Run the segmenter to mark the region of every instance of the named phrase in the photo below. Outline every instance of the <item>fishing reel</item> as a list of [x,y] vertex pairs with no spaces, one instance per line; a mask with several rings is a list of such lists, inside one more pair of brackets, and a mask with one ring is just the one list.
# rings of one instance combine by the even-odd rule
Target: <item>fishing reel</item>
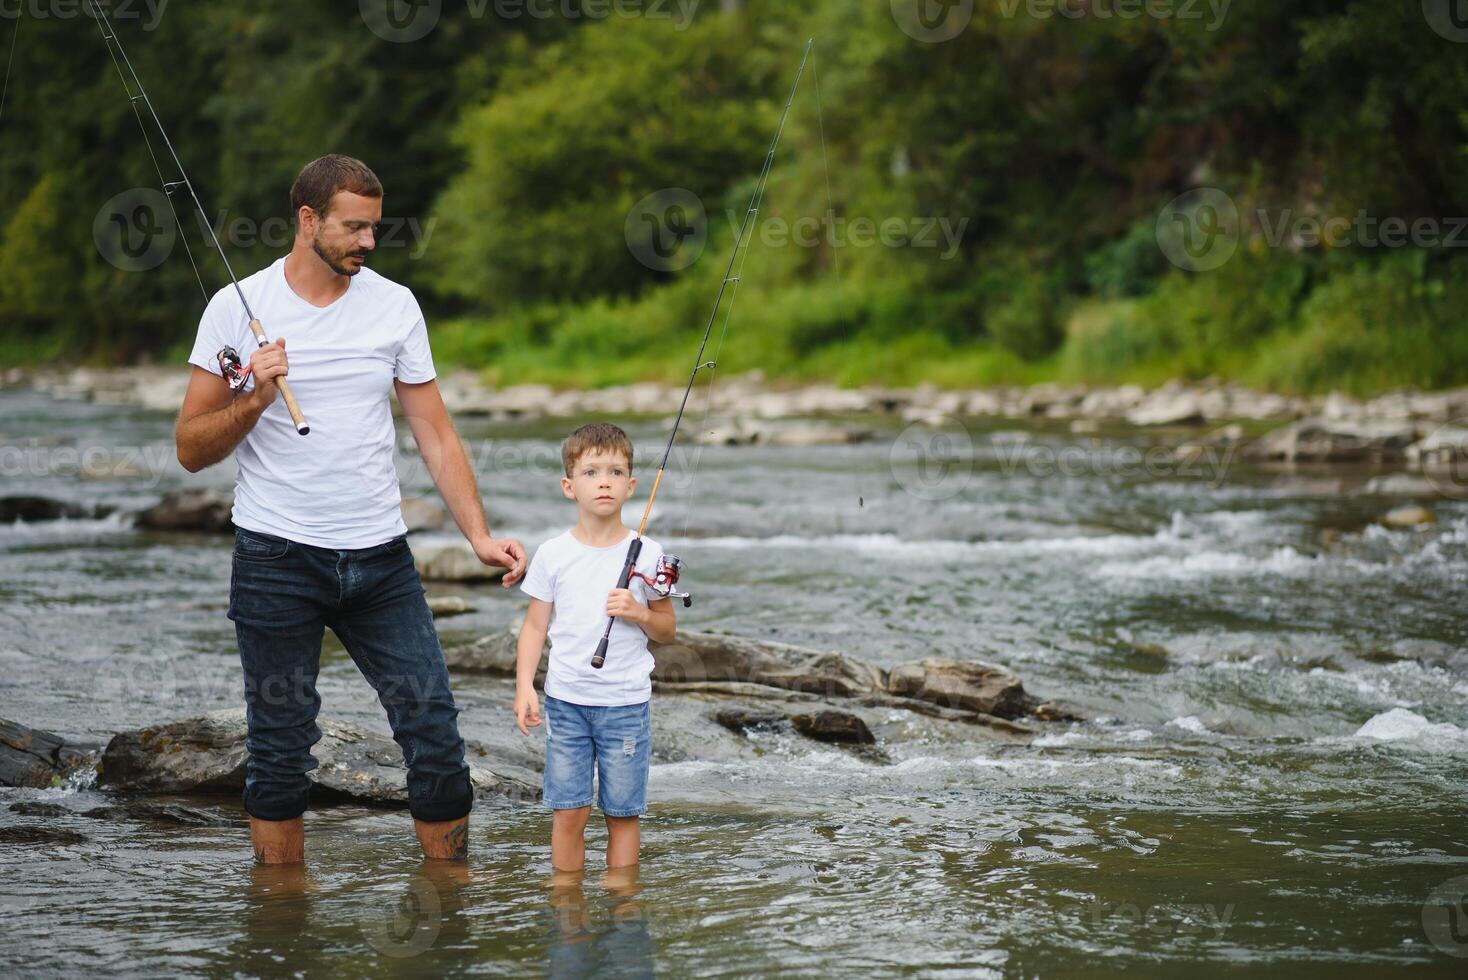
[[678,583],[683,563],[681,559],[675,556],[664,554],[658,560],[654,576],[650,578],[633,568],[631,574],[645,582],[659,598],[681,598],[685,607],[691,606],[691,593],[674,591],[674,586]]
[[238,393],[243,387],[251,372],[251,368],[243,363],[239,354],[233,347],[226,346],[217,353],[216,358],[221,370],[222,375],[226,380],[231,391]]

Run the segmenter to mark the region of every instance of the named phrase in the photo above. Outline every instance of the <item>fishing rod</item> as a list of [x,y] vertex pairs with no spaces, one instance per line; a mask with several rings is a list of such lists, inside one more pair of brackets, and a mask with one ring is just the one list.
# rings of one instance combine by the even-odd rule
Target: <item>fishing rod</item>
[[[113,60],[152,155],[152,145],[136,105],[141,102],[146,106],[179,174],[179,179],[171,182],[164,177],[154,155],[153,161],[172,211],[172,195],[177,187],[185,187],[200,215],[212,241],[223,262],[235,291],[242,304],[258,347],[265,347],[269,342],[262,325],[252,310],[220,241],[151,100],[106,13],[96,0],[88,0]],[[281,376],[275,382],[298,433],[305,437],[310,431],[310,426],[301,410],[285,377]],[[225,348],[218,355],[222,371],[236,393],[242,388],[247,373],[239,373],[240,357],[232,348]],[[138,93],[134,95],[122,71],[124,64]],[[175,224],[183,230],[174,210]]]
[[[813,37],[808,42],[754,189],[750,202],[739,227],[729,261],[704,332],[697,356],[635,537],[630,543],[617,588],[626,589],[634,575],[648,584],[659,598],[680,597],[685,607],[691,606],[691,595],[672,590],[678,581],[683,563],[679,558],[666,554],[660,557],[654,576],[650,579],[636,569],[645,529],[698,373],[705,368],[713,370],[718,362],[702,360],[726,293],[730,295],[730,309],[723,324],[726,331],[741,276],[733,274],[747,232],[757,217],[776,150],[814,45]],[[604,664],[615,617],[610,617],[591,661],[592,668],[601,669]],[[742,260],[738,266],[742,275]]]

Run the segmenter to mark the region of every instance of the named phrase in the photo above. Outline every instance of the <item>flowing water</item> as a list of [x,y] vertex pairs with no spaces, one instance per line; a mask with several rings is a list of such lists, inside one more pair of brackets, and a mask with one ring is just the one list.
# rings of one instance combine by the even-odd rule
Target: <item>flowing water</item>
[[[886,666],[927,656],[986,659],[1012,666],[1036,695],[1065,702],[1091,720],[1046,726],[1033,741],[893,709],[875,728],[887,758],[857,755],[784,733],[721,739],[686,699],[654,697],[655,752],[639,877],[596,871],[605,834],[592,823],[585,880],[550,875],[547,811],[505,799],[477,804],[467,868],[424,866],[405,812],[323,807],[307,815],[309,868],[301,873],[252,867],[242,811],[233,797],[175,799],[187,809],[139,808],[79,781],[63,790],[0,790],[0,970],[7,974],[739,976],[920,975],[999,976],[1331,971],[1462,976],[1468,969],[1468,642],[1468,505],[1440,499],[1435,526],[1389,531],[1375,520],[1401,499],[1336,491],[1331,479],[1205,466],[1136,465],[1145,445],[1134,431],[1084,435],[1013,423],[913,433],[881,421],[877,440],[833,449],[707,448],[691,491],[677,469],[664,486],[650,533],[683,558],[697,600],[679,624],[837,650]],[[0,716],[83,740],[240,704],[239,668],[227,609],[229,538],[145,532],[117,516],[0,527]],[[0,392],[3,490],[136,509],[169,488],[232,485],[232,463],[190,477],[172,461],[169,417],[13,390]],[[573,520],[556,484],[561,425],[463,422],[496,530],[535,545]],[[524,766],[540,745],[510,732],[511,683],[491,677],[455,677],[463,733]],[[379,706],[343,651],[328,636],[320,684],[327,714],[387,733]],[[468,596],[476,612],[439,623],[446,644],[517,621],[520,598],[497,588],[430,585],[430,593]],[[665,427],[650,420],[632,427],[645,491]],[[402,456],[405,496],[432,492],[416,456]]]

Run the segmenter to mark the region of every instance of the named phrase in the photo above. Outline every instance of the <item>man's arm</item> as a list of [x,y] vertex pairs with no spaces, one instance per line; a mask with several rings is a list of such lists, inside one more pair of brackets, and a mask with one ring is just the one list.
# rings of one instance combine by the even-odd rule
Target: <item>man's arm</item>
[[492,538],[472,467],[444,403],[435,379],[417,384],[395,381],[397,395],[428,471],[461,531],[483,564],[509,568],[500,583],[507,588],[515,584],[524,574],[526,559],[521,543],[512,539],[499,540]]
[[195,365],[185,397],[175,432],[177,457],[188,472],[197,472],[224,459],[231,454],[274,400],[278,388],[274,379],[288,373],[284,338],[255,350],[249,363],[256,384],[250,394],[235,394],[224,379]]

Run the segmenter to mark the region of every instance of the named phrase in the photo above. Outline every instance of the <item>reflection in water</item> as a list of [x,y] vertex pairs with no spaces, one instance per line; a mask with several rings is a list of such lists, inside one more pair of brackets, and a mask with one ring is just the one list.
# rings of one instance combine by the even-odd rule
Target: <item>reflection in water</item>
[[626,978],[654,976],[654,945],[638,895],[641,891],[638,865],[608,870],[601,883],[608,893],[593,906],[587,899],[583,886],[585,870],[554,872],[550,885],[550,898],[553,920],[547,953],[547,975],[552,978],[610,977]]

